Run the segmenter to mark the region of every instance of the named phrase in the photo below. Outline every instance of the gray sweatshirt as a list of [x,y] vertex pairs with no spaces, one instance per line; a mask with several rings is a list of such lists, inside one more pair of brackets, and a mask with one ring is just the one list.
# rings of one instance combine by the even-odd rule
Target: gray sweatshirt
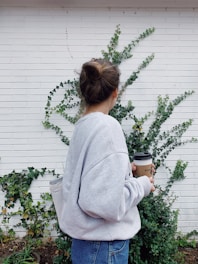
[[76,124],[68,152],[63,180],[63,188],[64,206],[59,224],[62,231],[74,238],[86,240],[105,241],[130,239],[140,230],[140,219],[137,204],[141,201],[143,197],[149,195],[151,188],[151,184],[147,176],[143,176],[136,179],[132,176],[131,167],[124,135],[121,127],[117,120],[100,112],[96,112],[84,116]]

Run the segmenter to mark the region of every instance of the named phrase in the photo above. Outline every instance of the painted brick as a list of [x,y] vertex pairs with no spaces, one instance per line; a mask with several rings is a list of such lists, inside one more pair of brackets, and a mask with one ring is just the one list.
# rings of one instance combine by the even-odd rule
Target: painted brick
[[[139,66],[142,60],[152,53],[155,53],[155,58],[148,68],[141,72],[140,76],[133,86],[129,88],[124,96],[123,102],[131,99],[135,107],[135,112],[139,117],[156,108],[157,95],[170,95],[171,100],[185,91],[192,90],[196,92],[184,102],[175,110],[171,120],[167,122],[166,128],[191,118],[195,120],[183,139],[193,136],[197,138],[198,124],[197,112],[198,88],[198,31],[197,27],[198,19],[198,10],[189,7],[162,8],[143,8],[86,8],[62,7],[57,4],[50,6],[31,6],[24,8],[24,1],[19,2],[15,6],[2,1],[0,9],[0,143],[0,176],[9,173],[14,169],[19,171],[30,166],[38,168],[46,167],[50,169],[55,169],[59,174],[63,172],[67,148],[52,131],[43,129],[42,122],[44,118],[44,109],[49,91],[61,82],[76,77],[75,71],[80,69],[81,64],[93,57],[101,57],[101,50],[105,49],[114,31],[117,24],[121,25],[122,32],[120,44],[120,50],[129,40],[134,39],[148,27],[156,27],[155,33],[136,47],[131,62],[121,66],[122,81],[135,69]],[[186,178],[182,183],[178,183],[172,188],[178,198],[173,207],[180,210],[179,221],[179,230],[185,233],[198,228],[197,185],[197,170],[198,156],[196,144],[189,144],[174,151],[170,156],[167,162],[173,167],[178,158],[190,162],[186,172]],[[49,176],[33,184],[32,189],[35,199],[39,199],[40,192],[48,191]],[[167,180],[167,175],[165,171],[159,170],[156,175],[156,182],[163,185]],[[68,135],[72,135],[73,126],[63,124]],[[0,191],[0,206],[2,206],[3,195]],[[61,122],[60,118],[57,122]]]

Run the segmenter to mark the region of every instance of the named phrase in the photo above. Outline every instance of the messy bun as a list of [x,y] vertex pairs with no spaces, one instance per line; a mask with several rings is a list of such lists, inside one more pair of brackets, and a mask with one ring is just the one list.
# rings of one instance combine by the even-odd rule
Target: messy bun
[[107,99],[116,88],[117,90],[119,83],[119,78],[120,74],[119,70],[116,66],[109,62],[105,60],[101,59],[92,59],[92,60],[83,64],[80,76],[80,90],[81,94],[84,99],[86,104],[89,105],[97,104]]

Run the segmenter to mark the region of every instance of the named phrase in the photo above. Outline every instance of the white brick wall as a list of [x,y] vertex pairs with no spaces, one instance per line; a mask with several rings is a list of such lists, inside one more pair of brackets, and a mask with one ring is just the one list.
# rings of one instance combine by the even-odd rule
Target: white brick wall
[[[185,137],[197,136],[198,124],[198,107],[197,103],[198,95],[198,9],[189,8],[110,8],[70,8],[52,5],[54,7],[34,5],[30,7],[20,6],[21,7],[6,6],[6,1],[0,6],[0,158],[0,172],[1,176],[14,170],[20,170],[32,166],[37,168],[46,167],[50,169],[55,169],[59,174],[63,171],[67,148],[52,131],[45,130],[42,124],[44,117],[44,109],[49,91],[53,89],[61,81],[72,79],[75,75],[74,71],[79,69],[83,62],[93,57],[97,57],[101,55],[100,51],[105,48],[114,31],[117,24],[121,25],[122,33],[120,46],[125,45],[129,40],[133,39],[149,27],[155,27],[156,31],[153,35],[141,43],[134,51],[134,60],[122,66],[122,78],[138,66],[142,59],[154,52],[155,58],[151,65],[143,71],[135,84],[127,92],[126,99],[131,98],[136,108],[135,112],[139,115],[155,109],[158,95],[168,94],[173,98],[185,91],[193,89],[196,93],[178,107],[169,123],[174,124],[190,118],[195,120]],[[194,229],[198,229],[198,175],[197,171],[198,155],[197,145],[189,144],[175,151],[170,158],[170,163],[178,159],[189,160],[189,165],[186,171],[187,178],[174,186],[174,191],[178,198],[174,207],[180,209],[179,222],[179,231],[188,232]],[[159,171],[156,176],[157,183],[165,184],[166,174]],[[48,190],[48,179],[45,181],[41,180],[38,184],[40,192]],[[73,128],[66,126],[66,130],[70,136]],[[0,193],[0,202],[4,194]]]

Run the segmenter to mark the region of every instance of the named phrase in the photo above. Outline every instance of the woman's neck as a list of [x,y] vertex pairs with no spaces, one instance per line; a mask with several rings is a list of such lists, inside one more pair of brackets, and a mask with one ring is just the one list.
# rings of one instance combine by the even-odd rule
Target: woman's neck
[[116,89],[115,92],[113,92],[109,98],[102,102],[98,104],[91,105],[87,105],[85,110],[84,115],[95,112],[101,112],[105,114],[109,114],[109,111],[114,107],[117,97],[118,93],[118,89]]
[[84,114],[85,115],[95,112],[101,112],[105,114],[108,114],[110,110],[108,106],[106,104],[100,103],[100,104],[88,106],[86,108]]

